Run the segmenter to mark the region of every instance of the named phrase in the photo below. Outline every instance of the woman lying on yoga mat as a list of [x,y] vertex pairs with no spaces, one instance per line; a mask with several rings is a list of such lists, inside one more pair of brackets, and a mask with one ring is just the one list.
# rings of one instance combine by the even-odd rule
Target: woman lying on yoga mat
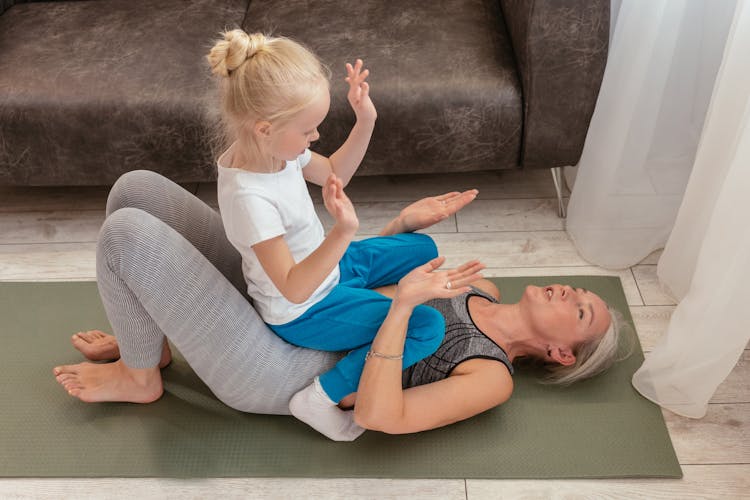
[[[114,363],[65,365],[54,368],[56,379],[71,395],[87,402],[118,401],[145,403],[157,400],[163,392],[160,370],[170,359],[166,336],[215,395],[227,405],[244,412],[288,414],[290,398],[340,359],[340,355],[292,346],[271,332],[259,317],[246,296],[240,255],[226,238],[220,216],[195,196],[156,173],[136,170],[121,177],[109,193],[105,220],[97,242],[97,280],[101,298],[117,340],[100,332],[75,334],[72,344],[92,360],[120,358]],[[597,374],[612,363],[618,343],[618,320],[595,293],[561,286],[529,287],[518,304],[499,304],[497,290],[491,283],[477,278],[472,262],[453,271],[439,271],[440,258],[410,272],[397,286],[382,290],[394,297],[387,317],[371,346],[357,394],[347,396],[341,406],[354,405],[353,419],[362,427],[393,433],[418,432],[464,419],[502,403],[512,394],[511,362],[527,356],[555,366],[553,376],[562,384]],[[404,340],[406,321],[415,307],[425,300],[445,317],[446,335],[436,353],[403,372],[399,360]],[[465,202],[455,195],[426,199],[409,206],[386,227],[402,227],[404,217],[412,219],[415,228],[426,227],[440,219],[434,215],[454,212]],[[473,282],[478,288],[465,288]]]

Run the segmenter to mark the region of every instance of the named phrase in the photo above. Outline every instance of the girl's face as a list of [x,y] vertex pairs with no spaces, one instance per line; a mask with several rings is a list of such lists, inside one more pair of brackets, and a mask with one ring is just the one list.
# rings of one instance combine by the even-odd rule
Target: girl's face
[[558,343],[572,347],[584,341],[604,334],[609,326],[611,319],[606,303],[597,295],[582,288],[575,289],[569,286],[556,284],[543,287],[530,286],[526,288],[520,303],[535,332],[546,342],[553,344]]
[[270,143],[273,156],[278,159],[286,161],[293,161],[306,150],[312,143],[320,138],[317,128],[327,115],[330,107],[330,95],[326,86],[321,85],[320,91],[316,99],[307,107],[301,111],[290,120],[279,127],[271,134]]

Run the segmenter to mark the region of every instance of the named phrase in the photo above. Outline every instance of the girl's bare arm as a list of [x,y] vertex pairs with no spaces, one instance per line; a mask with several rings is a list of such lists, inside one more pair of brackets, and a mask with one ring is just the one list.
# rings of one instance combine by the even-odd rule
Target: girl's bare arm
[[323,189],[323,197],[326,208],[337,222],[317,249],[300,262],[296,262],[283,236],[278,236],[253,245],[253,249],[264,270],[281,294],[292,303],[301,303],[308,299],[338,264],[358,229],[358,220],[352,203],[344,193],[342,183],[335,175],[331,174]]
[[347,73],[346,82],[350,85],[347,97],[356,117],[356,122],[344,144],[328,158],[313,152],[311,162],[304,169],[305,180],[321,186],[328,176],[332,172],[342,179],[343,185],[347,185],[363,160],[373,132],[377,114],[369,94],[369,84],[365,81],[369,74],[369,70],[363,69],[363,63],[361,59],[357,59],[354,65],[346,63]]

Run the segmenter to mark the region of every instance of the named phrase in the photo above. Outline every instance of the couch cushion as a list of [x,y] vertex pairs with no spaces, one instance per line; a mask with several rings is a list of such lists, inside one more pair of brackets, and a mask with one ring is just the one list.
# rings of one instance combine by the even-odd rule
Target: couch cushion
[[367,0],[355,2],[335,0],[252,0],[244,26],[246,30],[289,36],[308,45],[333,71],[331,112],[320,128],[321,141],[312,148],[329,155],[344,141],[354,122],[354,116],[346,99],[345,64],[361,57],[370,71],[371,96],[378,111],[378,121],[367,155],[358,173],[367,174],[455,171],[517,167],[519,160],[522,125],[522,98],[511,47],[497,0],[443,0],[434,2],[421,0]]
[[240,26],[248,0],[165,0],[157,2],[146,0],[104,0],[90,1],[19,4],[0,15],[0,184],[48,185],[53,184],[109,184],[124,172],[135,169],[152,169],[180,182],[212,178],[215,168],[206,142],[207,126],[215,117],[215,105],[211,103],[214,85],[204,59],[213,39],[224,26]]

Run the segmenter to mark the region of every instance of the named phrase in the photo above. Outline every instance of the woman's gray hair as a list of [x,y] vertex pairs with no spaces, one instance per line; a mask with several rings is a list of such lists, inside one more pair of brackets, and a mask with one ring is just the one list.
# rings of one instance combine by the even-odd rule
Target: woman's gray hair
[[[545,364],[544,368],[548,374],[538,381],[545,384],[566,386],[578,381],[592,377],[605,371],[615,363],[629,357],[634,347],[634,341],[633,334],[621,313],[608,305],[611,320],[608,330],[601,337],[579,344],[574,353],[576,357],[575,363],[568,366]],[[621,344],[625,344],[624,354],[617,356],[621,350]]]

